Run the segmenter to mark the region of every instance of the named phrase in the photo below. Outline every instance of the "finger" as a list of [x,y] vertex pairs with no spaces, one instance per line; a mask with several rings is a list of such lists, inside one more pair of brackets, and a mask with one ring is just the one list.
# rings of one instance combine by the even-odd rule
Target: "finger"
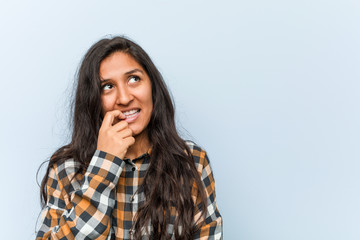
[[127,129],[122,130],[118,132],[112,133],[115,141],[118,142],[120,142],[129,137],[133,137],[133,133],[131,129],[127,128]]
[[111,127],[114,121],[115,117],[119,117],[121,120],[121,118],[124,119],[125,117],[125,115],[119,110],[112,110],[114,111],[110,111],[106,112],[106,113],[104,117],[102,125],[106,127]]
[[111,131],[118,132],[128,128],[128,123],[125,121],[122,121],[118,122],[113,125],[112,124]]
[[121,112],[117,115],[118,114],[114,115],[114,117],[111,124],[113,126],[123,120],[127,118],[126,117],[120,110],[114,110],[117,111]]
[[120,110],[120,114],[117,116],[119,120],[123,120],[127,118],[126,117]]
[[123,139],[127,138],[128,137],[132,137],[133,133],[131,129],[127,128],[128,129],[125,129],[117,133],[118,134],[117,136]]
[[131,137],[124,138],[124,140],[127,144],[129,146],[133,145],[135,142],[135,138],[131,136]]

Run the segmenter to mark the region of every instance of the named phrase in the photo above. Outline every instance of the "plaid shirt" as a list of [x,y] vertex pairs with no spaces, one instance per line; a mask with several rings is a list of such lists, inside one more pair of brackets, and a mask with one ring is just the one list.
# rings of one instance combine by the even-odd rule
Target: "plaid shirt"
[[[74,177],[75,172],[79,168],[79,164],[71,159],[51,168],[47,185],[48,201],[42,213],[42,224],[37,234],[37,240],[42,239],[132,239],[132,227],[134,223],[134,217],[140,205],[146,200],[143,191],[137,191],[143,179],[149,164],[149,152],[133,160],[124,160],[102,151],[96,150],[87,170],[84,175],[78,174]],[[200,223],[204,223],[195,235],[195,239],[222,239],[222,219],[216,205],[215,184],[212,172],[206,152],[191,142],[187,142],[192,152],[197,169],[204,185],[207,196],[207,211],[205,219],[200,219]],[[199,219],[201,213],[197,203],[201,203],[194,188],[192,192],[195,205],[195,217],[194,222]],[[173,225],[168,226],[169,233],[174,240]]]

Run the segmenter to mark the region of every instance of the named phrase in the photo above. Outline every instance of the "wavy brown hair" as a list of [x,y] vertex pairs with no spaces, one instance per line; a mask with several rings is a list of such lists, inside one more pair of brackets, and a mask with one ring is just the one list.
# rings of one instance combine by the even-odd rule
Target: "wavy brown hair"
[[[88,51],[83,59],[77,75],[77,88],[74,103],[74,109],[72,119],[72,139],[70,143],[60,148],[52,155],[44,178],[41,183],[41,196],[43,206],[47,201],[46,184],[48,180],[48,174],[52,166],[71,158],[80,163],[79,174],[83,174],[86,170],[91,159],[96,149],[98,134],[102,121],[100,96],[101,90],[99,72],[101,61],[115,52],[123,52],[129,54],[143,67],[151,80],[152,90],[153,110],[150,121],[147,127],[148,135],[152,148],[149,167],[144,177],[141,188],[144,192],[146,200],[137,211],[135,224],[133,227],[135,231],[134,238],[140,240],[143,229],[147,229],[150,223],[152,228],[151,239],[170,239],[171,237],[167,231],[169,224],[173,224],[175,239],[192,239],[196,229],[194,220],[195,208],[191,192],[194,185],[201,199],[201,209],[205,209],[206,203],[205,190],[198,173],[190,150],[186,143],[179,136],[177,132],[174,117],[174,106],[168,90],[161,75],[146,52],[137,44],[124,37],[115,37],[108,39],[103,39],[94,44]],[[171,220],[170,215],[175,207],[177,216]],[[206,211],[202,211],[203,217]]]

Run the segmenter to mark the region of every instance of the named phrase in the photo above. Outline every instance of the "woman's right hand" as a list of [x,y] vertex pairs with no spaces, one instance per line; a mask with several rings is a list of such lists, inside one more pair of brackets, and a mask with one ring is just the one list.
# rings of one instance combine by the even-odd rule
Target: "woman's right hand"
[[135,143],[135,139],[132,135],[132,130],[128,127],[128,123],[125,121],[120,121],[114,124],[113,124],[116,119],[125,119],[125,115],[121,111],[117,110],[113,110],[106,113],[99,131],[97,146],[97,149],[111,154],[123,159],[129,147]]

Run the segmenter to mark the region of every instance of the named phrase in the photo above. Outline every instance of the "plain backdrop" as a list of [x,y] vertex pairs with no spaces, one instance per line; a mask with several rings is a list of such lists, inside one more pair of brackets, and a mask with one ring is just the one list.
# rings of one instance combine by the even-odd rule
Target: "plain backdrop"
[[[148,52],[163,75],[172,93],[176,106],[178,128],[184,138],[192,139],[207,150],[214,172],[218,205],[224,220],[224,239],[267,240],[351,240],[360,238],[360,174],[360,116],[359,111],[360,95],[360,0],[259,0],[249,1],[169,0],[97,1],[93,0],[61,1],[0,1],[0,71],[1,87],[0,102],[1,112],[0,127],[1,167],[0,172],[1,196],[0,239],[34,239],[37,219],[40,211],[39,194],[36,173],[41,163],[49,158],[56,149],[69,141],[69,100],[74,88],[74,78],[79,62],[89,47],[100,38],[112,35],[125,35],[136,41]],[[43,176],[43,168],[38,179]]]

